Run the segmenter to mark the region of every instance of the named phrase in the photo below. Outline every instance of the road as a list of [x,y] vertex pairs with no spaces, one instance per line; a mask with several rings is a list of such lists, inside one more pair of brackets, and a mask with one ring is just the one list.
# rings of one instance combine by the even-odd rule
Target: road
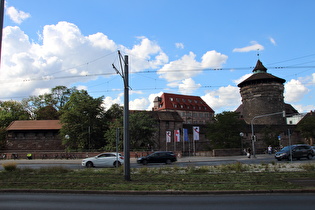
[[183,195],[179,196],[173,195],[117,195],[75,194],[44,194],[0,193],[0,209],[23,209],[27,210],[30,209],[34,210],[39,209],[43,210],[56,209],[74,209],[78,210],[85,209],[98,209],[123,210],[121,209],[136,210],[142,209],[159,210],[161,209],[166,210],[184,210],[199,209],[197,210],[210,209],[226,210],[233,209],[251,210],[280,209],[290,210],[303,209],[313,209],[315,204],[314,194],[259,194],[253,195],[247,194],[239,195]]
[[[248,158],[245,156],[233,156],[217,157],[213,157],[195,156],[178,158],[178,162],[171,164],[174,166],[184,167],[193,165],[194,166],[208,166],[215,165],[228,164],[238,162],[245,164],[275,163],[279,164],[283,163],[287,163],[290,161],[277,161],[273,155],[262,154],[260,155],[256,155],[256,158]],[[17,160],[0,160],[0,170],[3,170],[2,163],[5,162],[12,161],[17,162],[19,168],[31,168],[36,169],[44,167],[58,166],[62,166],[71,169],[84,169],[81,166],[81,159],[74,159],[69,160],[63,159],[43,159],[45,160],[38,159],[32,160],[21,159]],[[131,168],[150,167],[158,167],[165,166],[165,164],[149,164],[145,166],[137,164],[135,158],[131,158]],[[311,160],[304,159],[298,160],[294,160],[293,163],[311,163],[315,162],[315,157]]]

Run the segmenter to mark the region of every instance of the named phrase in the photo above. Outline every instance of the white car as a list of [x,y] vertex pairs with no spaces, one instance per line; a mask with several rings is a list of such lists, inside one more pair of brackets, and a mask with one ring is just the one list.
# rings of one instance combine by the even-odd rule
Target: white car
[[[82,166],[89,168],[94,167],[118,167],[124,164],[124,158],[120,153],[102,153],[94,157],[88,158],[82,160]],[[118,156],[116,155],[118,154]]]

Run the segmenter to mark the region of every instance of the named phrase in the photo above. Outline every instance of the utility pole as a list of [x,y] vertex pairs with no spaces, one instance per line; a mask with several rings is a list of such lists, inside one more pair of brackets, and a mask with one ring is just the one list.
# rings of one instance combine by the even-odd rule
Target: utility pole
[[[124,177],[126,181],[130,181],[130,151],[129,130],[129,68],[128,57],[126,54],[123,59],[119,50],[118,53],[120,60],[121,70],[122,72],[118,71],[116,67],[115,67],[113,63],[112,65],[118,75],[119,73],[122,78],[124,83],[124,115],[123,117],[124,135]],[[122,68],[122,62],[124,62],[124,68]]]
[[2,46],[2,36],[3,30],[4,14],[4,10],[5,0],[0,0],[0,67],[1,65]]

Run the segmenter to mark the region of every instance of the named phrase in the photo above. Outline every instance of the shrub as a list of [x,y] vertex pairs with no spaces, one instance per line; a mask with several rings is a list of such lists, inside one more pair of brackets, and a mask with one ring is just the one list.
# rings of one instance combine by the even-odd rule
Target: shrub
[[7,171],[15,171],[17,167],[17,163],[15,162],[6,162],[2,164],[2,165],[6,172]]
[[315,171],[315,164],[308,163],[306,164],[302,164],[301,163],[300,168],[306,171]]

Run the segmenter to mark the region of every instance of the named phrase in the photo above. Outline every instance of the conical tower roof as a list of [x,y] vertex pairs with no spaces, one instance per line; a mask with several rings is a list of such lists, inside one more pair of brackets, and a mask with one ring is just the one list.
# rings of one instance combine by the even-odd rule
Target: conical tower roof
[[263,65],[261,61],[260,62],[259,58],[254,69],[253,70],[254,73],[266,73],[267,72],[267,68]]
[[243,87],[252,84],[267,83],[274,82],[281,83],[281,84],[285,83],[285,80],[281,78],[275,76],[271,74],[267,73],[267,68],[265,67],[264,66],[260,60],[258,60],[256,65],[254,69],[253,70],[253,74],[248,78],[242,82],[238,84],[238,87]]

